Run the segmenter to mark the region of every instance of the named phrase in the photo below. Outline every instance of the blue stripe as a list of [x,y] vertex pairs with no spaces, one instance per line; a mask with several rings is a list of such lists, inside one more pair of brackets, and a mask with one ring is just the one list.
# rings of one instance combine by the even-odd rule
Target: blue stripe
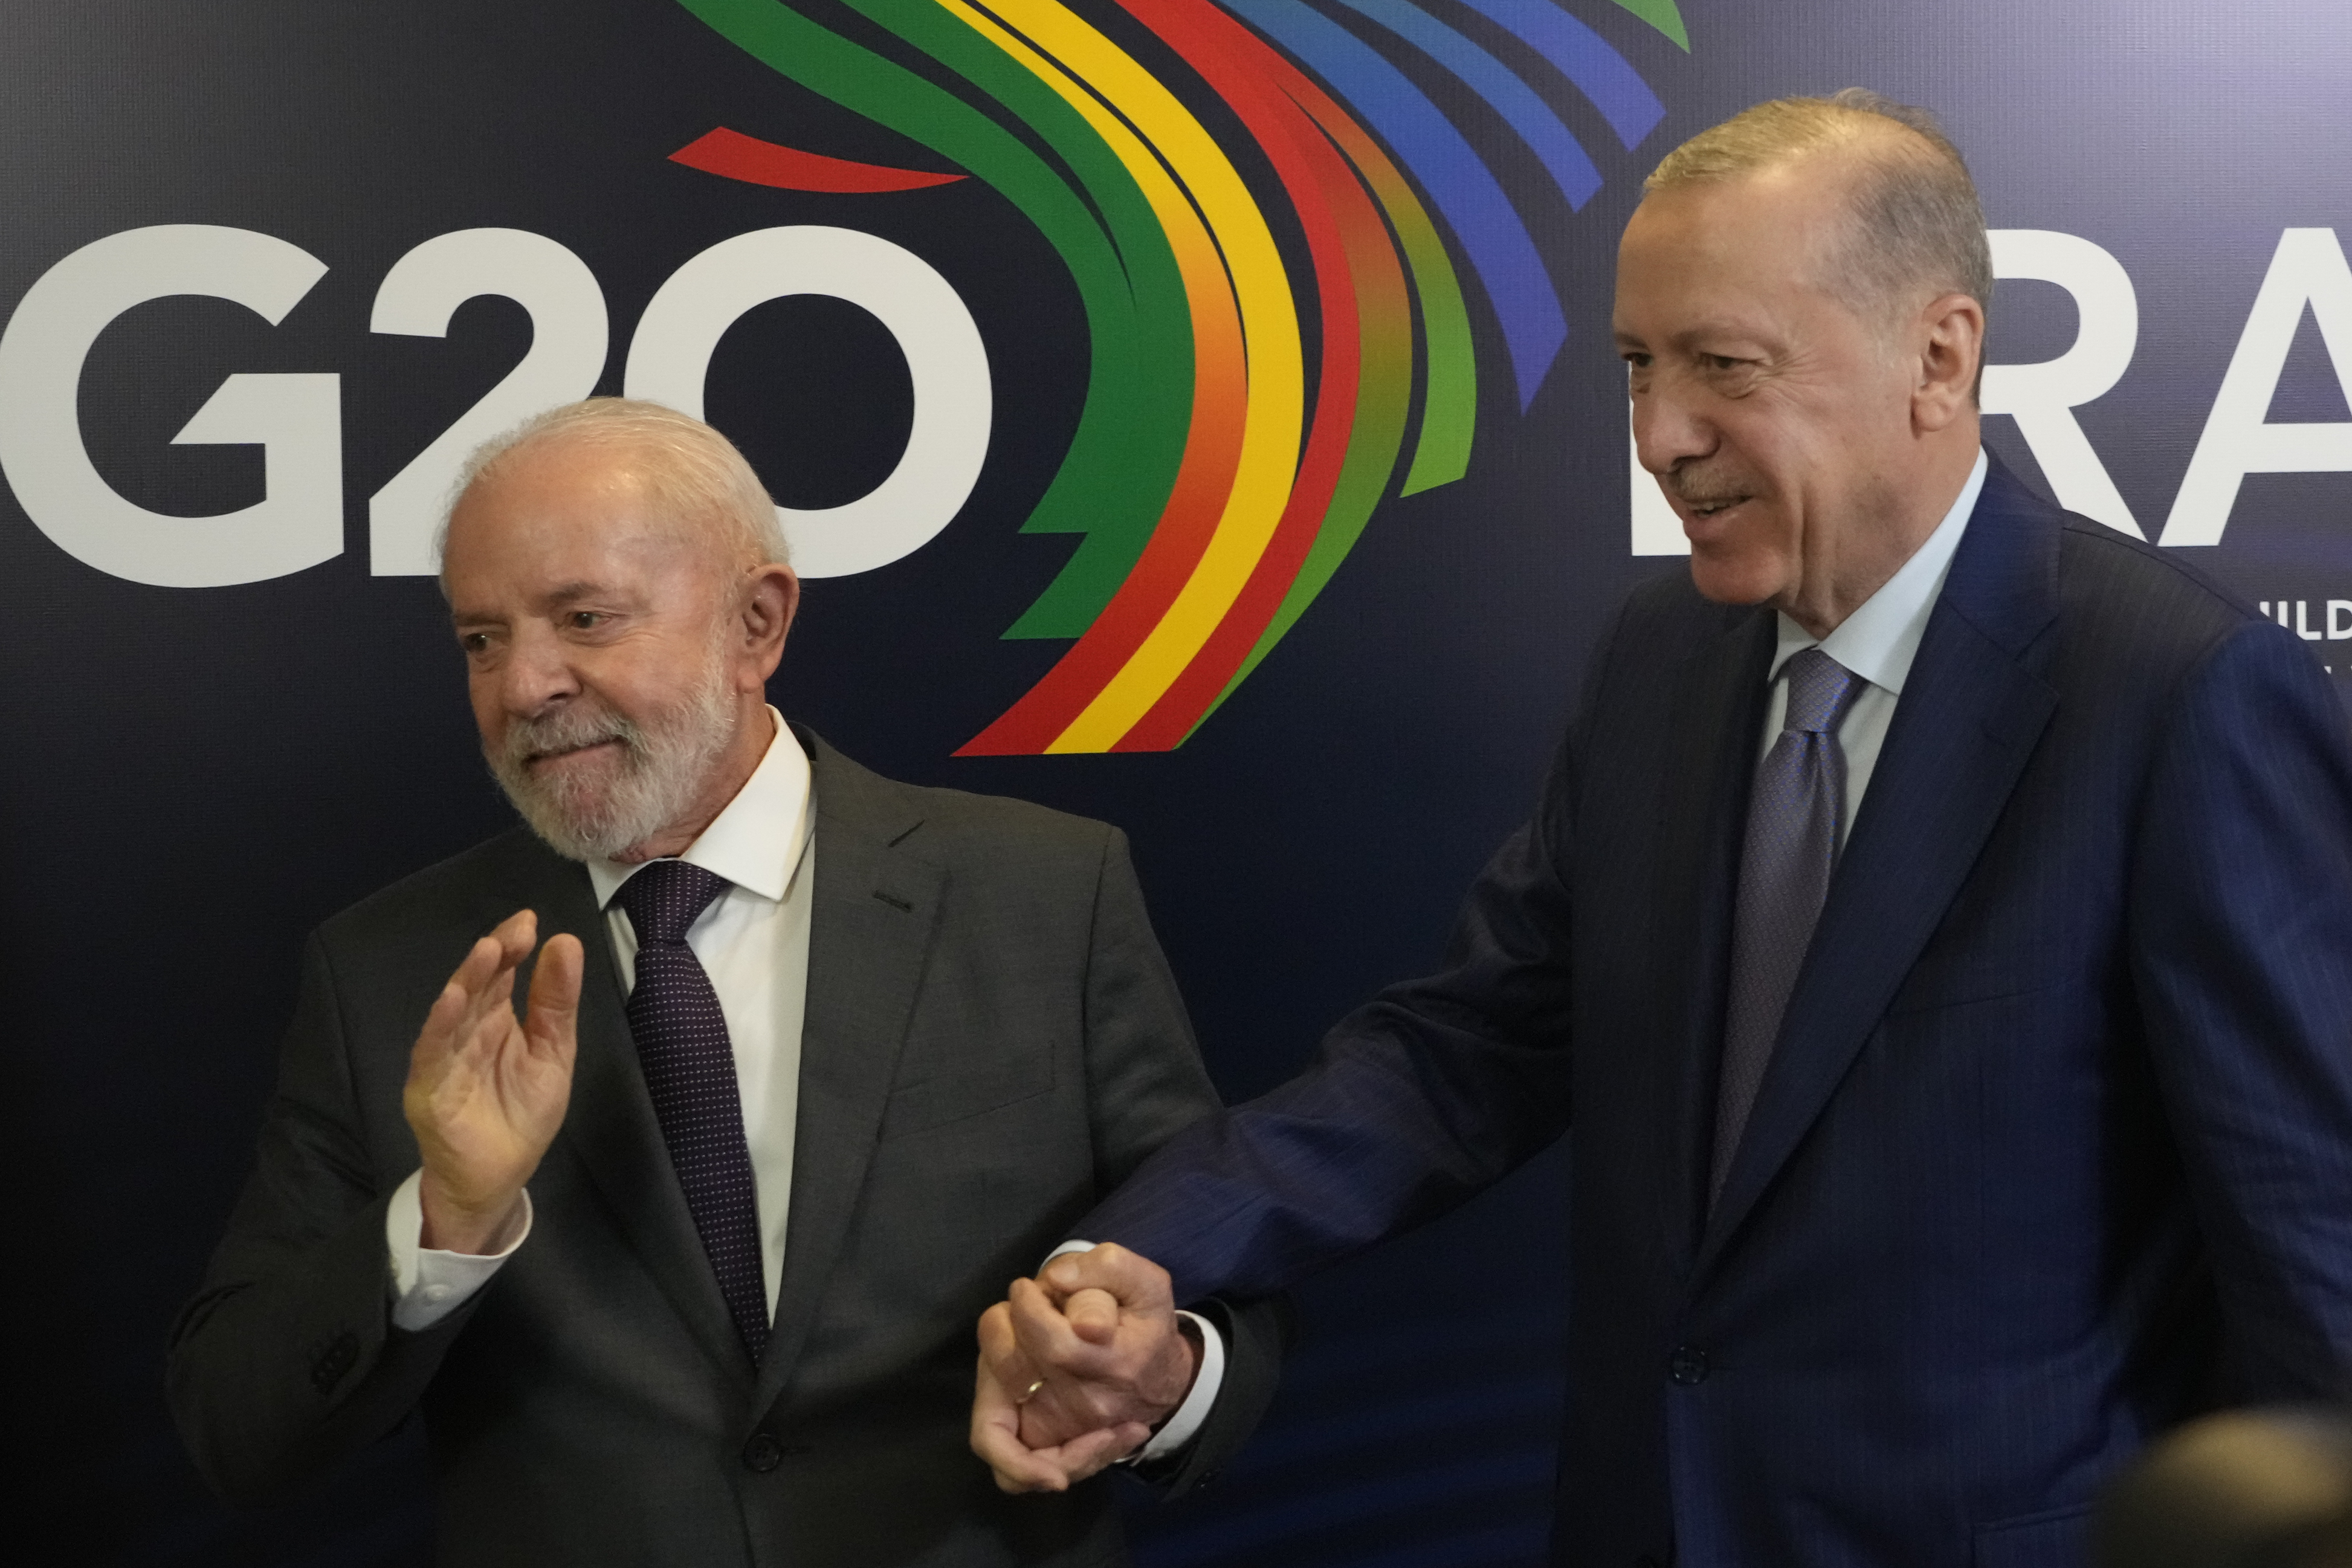
[[1474,41],[1403,0],[1339,0],[1344,5],[1403,37],[1462,79],[1495,109],[1539,158],[1573,209],[1580,209],[1601,187],[1601,175],[1570,131],[1541,99],[1503,63]]
[[1375,50],[1335,22],[1296,0],[1227,0],[1228,5],[1312,68],[1386,140],[1452,228],[1501,324],[1523,413],[1566,340],[1565,317],[1532,239],[1496,179],[1461,134],[1423,92]]
[[1513,34],[1557,68],[1596,106],[1628,152],[1637,146],[1664,118],[1664,106],[1630,63],[1591,28],[1547,0],[1463,0]]

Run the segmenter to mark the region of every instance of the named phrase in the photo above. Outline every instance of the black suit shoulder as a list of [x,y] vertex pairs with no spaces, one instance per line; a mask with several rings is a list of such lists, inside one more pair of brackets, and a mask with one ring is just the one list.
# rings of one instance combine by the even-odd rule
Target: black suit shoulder
[[1097,864],[1119,832],[1109,824],[1017,799],[892,780],[853,761],[813,736],[815,774],[814,791],[820,831],[831,823],[874,835],[894,848],[951,869],[991,870],[1024,868],[1034,874],[1054,867]]
[[420,918],[443,917],[471,906],[497,889],[530,887],[569,872],[584,877],[584,870],[555,854],[527,828],[519,826],[394,881],[326,919],[320,934],[334,946],[413,928]]

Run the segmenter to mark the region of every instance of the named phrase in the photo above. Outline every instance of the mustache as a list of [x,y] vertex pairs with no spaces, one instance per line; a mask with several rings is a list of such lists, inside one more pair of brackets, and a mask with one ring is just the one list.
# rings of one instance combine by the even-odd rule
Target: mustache
[[641,758],[650,751],[642,727],[622,714],[603,708],[584,709],[568,706],[543,716],[512,721],[503,737],[500,761],[519,772],[538,759],[617,740],[633,758]]
[[1750,497],[1756,493],[1753,486],[1739,483],[1732,476],[1676,469],[1662,476],[1662,483],[1674,498],[1695,509],[1726,505]]

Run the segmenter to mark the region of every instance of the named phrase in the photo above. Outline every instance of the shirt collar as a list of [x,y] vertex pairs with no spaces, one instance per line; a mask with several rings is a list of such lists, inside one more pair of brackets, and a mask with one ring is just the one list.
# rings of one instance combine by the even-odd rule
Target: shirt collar
[[[766,708],[776,731],[761,763],[730,802],[678,858],[711,872],[735,886],[773,902],[782,900],[808,838],[812,774],[810,760],[774,707]],[[600,906],[608,905],[616,892],[644,863],[625,865],[604,860],[593,860],[586,864]]]
[[1842,667],[1891,694],[1899,695],[1989,471],[1988,458],[1980,447],[1965,486],[1933,533],[1886,582],[1823,639],[1817,639],[1783,612],[1778,616],[1778,642],[1769,677],[1776,678],[1790,656],[1817,644]]

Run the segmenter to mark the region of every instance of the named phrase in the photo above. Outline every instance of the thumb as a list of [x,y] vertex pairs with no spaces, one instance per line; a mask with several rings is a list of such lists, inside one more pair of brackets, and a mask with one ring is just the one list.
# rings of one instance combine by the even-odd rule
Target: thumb
[[1063,1303],[1062,1311],[1072,1329],[1081,1339],[1097,1345],[1109,1344],[1116,1336],[1121,1315],[1121,1302],[1117,1297],[1102,1288],[1087,1287],[1077,1291]]
[[564,933],[550,938],[543,947],[530,987],[525,1029],[533,1051],[569,1065],[575,1052],[577,1014],[584,968],[584,951],[578,937]]

